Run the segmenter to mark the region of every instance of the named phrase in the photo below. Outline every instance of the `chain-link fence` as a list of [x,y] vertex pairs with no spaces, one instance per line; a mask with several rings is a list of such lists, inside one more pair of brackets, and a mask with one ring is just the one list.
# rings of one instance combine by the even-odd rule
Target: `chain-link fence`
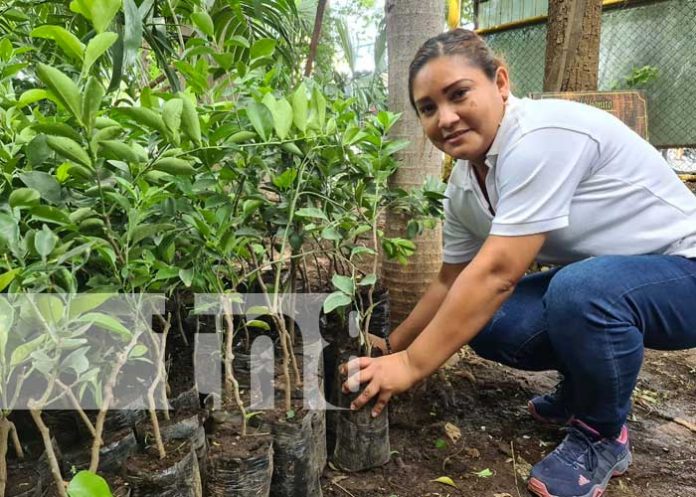
[[[656,147],[696,147],[696,0],[663,0],[650,2],[629,2],[618,8],[607,9],[603,14],[600,53],[599,90],[637,88],[644,89],[648,96],[648,120],[650,140]],[[510,67],[514,93],[521,96],[542,90],[544,69],[546,25],[538,23],[484,34],[485,38],[497,53],[503,56]]]

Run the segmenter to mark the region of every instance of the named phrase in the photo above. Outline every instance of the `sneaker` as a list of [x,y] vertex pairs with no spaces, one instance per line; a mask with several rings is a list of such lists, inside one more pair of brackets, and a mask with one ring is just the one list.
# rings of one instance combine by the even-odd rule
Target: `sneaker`
[[555,450],[533,467],[528,484],[528,489],[535,495],[542,497],[600,497],[604,492],[611,478],[625,473],[632,461],[629,443],[627,426],[623,426],[619,437],[615,439],[602,438],[600,434],[580,421],[573,420],[571,426],[567,427],[567,436]]
[[566,406],[564,389],[566,384],[562,379],[557,385],[553,392],[535,397],[528,402],[528,410],[532,417],[541,422],[547,424],[564,425],[568,423],[572,417]]

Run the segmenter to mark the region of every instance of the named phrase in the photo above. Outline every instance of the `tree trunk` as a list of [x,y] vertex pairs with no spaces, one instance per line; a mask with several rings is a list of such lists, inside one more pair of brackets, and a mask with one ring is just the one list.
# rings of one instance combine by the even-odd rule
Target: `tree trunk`
[[[428,176],[440,177],[443,154],[432,146],[427,139],[409,102],[408,95],[408,69],[412,58],[420,46],[429,38],[443,31],[445,2],[441,0],[387,0],[385,4],[387,27],[388,65],[388,101],[390,111],[403,114],[392,130],[392,138],[410,139],[411,145],[396,156],[402,165],[392,179],[392,185],[407,190],[421,185]],[[441,264],[442,248],[441,226],[429,230],[415,240],[417,250],[405,266],[395,261],[383,260],[382,276],[385,286],[389,289],[392,323],[399,323],[408,315],[429,284],[436,276]],[[406,238],[406,220],[393,212],[386,212],[385,236]]]
[[304,77],[308,77],[312,74],[313,63],[316,57],[317,50],[322,27],[325,10],[328,0],[319,0],[318,2],[317,11],[315,19],[315,23],[310,45],[308,58],[306,62]]
[[585,91],[597,89],[602,4],[602,0],[550,0],[547,26],[544,91],[548,92],[569,91]]

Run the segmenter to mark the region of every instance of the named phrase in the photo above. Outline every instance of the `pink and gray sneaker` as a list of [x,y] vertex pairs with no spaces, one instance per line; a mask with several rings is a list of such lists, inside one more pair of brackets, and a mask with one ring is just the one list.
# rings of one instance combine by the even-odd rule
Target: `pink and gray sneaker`
[[541,461],[533,467],[528,484],[528,489],[535,495],[541,497],[599,497],[604,493],[611,478],[626,472],[632,460],[627,427],[622,427],[619,437],[611,439],[603,437],[595,430],[578,420],[573,420],[568,428],[564,428],[568,434],[558,447]]

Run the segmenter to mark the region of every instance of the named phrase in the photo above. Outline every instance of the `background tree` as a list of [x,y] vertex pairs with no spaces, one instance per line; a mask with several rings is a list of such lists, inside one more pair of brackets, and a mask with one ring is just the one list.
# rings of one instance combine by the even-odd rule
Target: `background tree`
[[[443,30],[445,2],[439,0],[386,0],[385,5],[387,32],[388,68],[388,107],[393,112],[402,112],[402,117],[392,130],[392,137],[410,140],[410,146],[397,155],[402,164],[392,179],[393,186],[409,190],[422,185],[426,177],[439,177],[442,163],[442,154],[430,144],[422,130],[415,113],[410,107],[408,96],[408,67],[413,56],[422,43]],[[384,260],[382,270],[383,281],[390,293],[392,322],[397,323],[404,319],[408,314],[437,273],[441,263],[441,227],[439,223],[435,229],[425,231],[414,239],[416,251],[413,257],[404,265],[392,260]],[[406,237],[408,219],[393,210],[387,210],[385,230],[388,237]]]
[[602,4],[602,0],[550,0],[549,3],[544,85],[544,91],[550,92],[565,91],[585,91],[597,89]]

